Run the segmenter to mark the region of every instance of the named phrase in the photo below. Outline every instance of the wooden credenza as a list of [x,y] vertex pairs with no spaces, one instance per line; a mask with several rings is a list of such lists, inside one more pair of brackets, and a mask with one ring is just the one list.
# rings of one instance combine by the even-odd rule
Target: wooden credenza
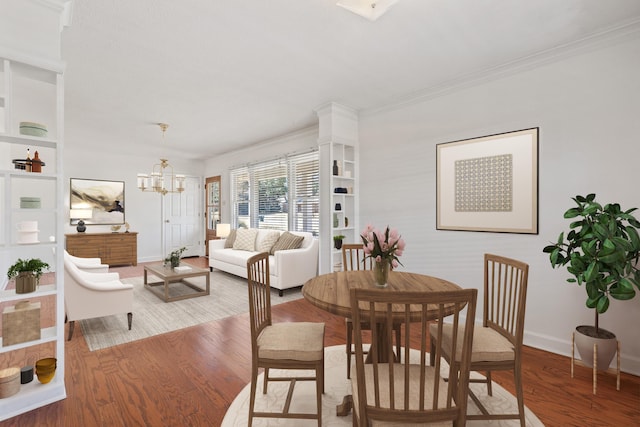
[[110,265],[137,265],[137,232],[131,232],[127,233],[80,233],[66,234],[66,249],[70,254],[78,257],[91,258],[101,258],[102,263]]

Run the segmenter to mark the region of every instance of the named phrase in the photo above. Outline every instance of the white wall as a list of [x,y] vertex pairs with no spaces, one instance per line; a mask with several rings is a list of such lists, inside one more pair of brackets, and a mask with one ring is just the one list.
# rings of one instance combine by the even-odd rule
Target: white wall
[[[362,114],[360,121],[361,223],[397,227],[408,243],[402,260],[406,270],[442,277],[466,287],[482,288],[482,256],[487,251],[523,260],[530,265],[525,344],[569,356],[571,333],[576,325],[593,323],[593,312],[585,307],[586,293],[583,288],[564,282],[568,275],[565,270],[553,270],[541,249],[569,227],[562,214],[574,203],[569,198],[579,194],[596,193],[600,202],[620,202],[623,208],[640,207],[640,195],[636,190],[638,162],[640,158],[640,38],[577,56],[436,98],[388,110]],[[436,144],[532,127],[540,127],[539,186],[539,235],[527,235],[436,230]],[[640,375],[640,295],[631,301],[614,301],[608,311],[600,317],[600,326],[615,332],[621,342],[622,370]]]
[[[144,193],[137,189],[137,173],[150,173],[155,163],[159,163],[159,159],[152,156],[138,157],[110,152],[99,152],[83,150],[80,141],[66,141],[64,157],[65,167],[65,175],[66,209],[69,204],[69,178],[125,181],[125,221],[129,223],[131,232],[138,232],[138,262],[157,261],[163,259],[165,255],[162,249],[162,224],[161,220],[162,210],[162,196],[157,193]],[[203,162],[176,158],[169,158],[170,163],[174,168],[175,173],[190,176],[197,176],[203,180]],[[110,232],[110,226],[104,225],[91,225],[87,227],[87,232]],[[69,225],[68,216],[64,233],[76,233],[75,226]],[[201,196],[204,200],[204,188]]]

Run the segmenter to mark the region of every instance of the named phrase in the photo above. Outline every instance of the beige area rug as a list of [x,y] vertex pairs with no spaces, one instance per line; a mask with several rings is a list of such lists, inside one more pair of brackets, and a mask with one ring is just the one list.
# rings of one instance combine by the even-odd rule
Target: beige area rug
[[[352,427],[352,414],[345,417],[336,416],[336,406],[342,402],[344,396],[351,393],[351,383],[346,377],[346,355],[344,345],[325,348],[325,392],[323,396],[322,425],[334,427]],[[494,382],[493,387],[493,396],[489,397],[483,384],[471,384],[472,389],[490,412],[501,413],[517,412],[517,403],[515,397]],[[263,373],[258,376],[256,411],[280,410],[286,399],[289,384],[285,382],[269,382],[267,395],[262,394]],[[225,414],[221,427],[246,427],[248,423],[248,414],[250,390],[250,383],[236,397]],[[296,382],[290,411],[315,413],[315,382],[311,381]],[[254,418],[253,427],[288,427],[317,426],[316,420]],[[519,420],[501,420],[483,421],[476,420],[465,423],[470,427],[519,427]],[[526,426],[531,427],[544,427],[540,420],[526,407]],[[468,414],[481,413],[469,398]],[[273,376],[282,374],[287,371],[272,370]],[[445,373],[448,367],[444,366]]]
[[[238,314],[249,312],[247,280],[219,271],[210,272],[210,295],[197,297],[166,303],[149,290],[144,288],[142,277],[121,280],[134,285],[133,321],[131,330],[128,330],[126,314],[116,315],[79,321],[83,335],[91,351],[134,341]],[[275,305],[303,297],[299,287],[284,292],[283,298],[278,296],[278,291],[272,289],[271,304]],[[188,286],[177,283],[170,285],[170,296],[193,292]],[[187,279],[201,288],[205,287],[205,277]],[[149,282],[160,281],[157,277],[149,275]]]

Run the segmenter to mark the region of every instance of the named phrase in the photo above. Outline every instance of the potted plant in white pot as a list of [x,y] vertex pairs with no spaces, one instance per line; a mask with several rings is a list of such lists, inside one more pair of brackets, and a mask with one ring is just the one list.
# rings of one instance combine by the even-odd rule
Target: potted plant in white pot
[[16,284],[16,293],[27,293],[34,292],[39,283],[39,279],[43,273],[45,269],[49,269],[49,264],[37,258],[30,259],[19,259],[11,266],[7,272],[7,276],[9,280],[15,278]]
[[637,265],[640,254],[640,238],[637,230],[640,226],[640,222],[631,214],[636,208],[623,211],[618,203],[611,203],[603,206],[595,200],[596,194],[590,194],[585,197],[579,195],[572,199],[577,205],[564,213],[564,218],[573,220],[569,226],[570,230],[565,237],[565,232],[561,232],[556,243],[545,247],[543,251],[549,254],[552,267],[566,266],[568,272],[573,276],[567,282],[585,286],[587,295],[586,306],[595,312],[595,325],[581,325],[576,328],[575,343],[582,361],[593,368],[593,343],[598,343],[597,366],[598,371],[607,369],[617,349],[616,334],[599,327],[599,316],[608,310],[611,298],[622,300],[628,300],[635,297],[636,289],[640,290],[640,272]]

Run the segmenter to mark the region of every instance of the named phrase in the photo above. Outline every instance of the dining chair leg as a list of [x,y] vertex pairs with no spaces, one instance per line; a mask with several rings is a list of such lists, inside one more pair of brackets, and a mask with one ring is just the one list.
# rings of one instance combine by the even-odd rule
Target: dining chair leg
[[251,388],[250,401],[249,414],[248,427],[251,427],[254,416],[254,411],[256,394],[257,390],[257,377],[258,371],[257,366],[253,365],[252,366]]
[[323,358],[322,365],[316,368],[316,397],[318,420],[318,427],[322,427],[322,396],[324,393],[324,356]]
[[487,383],[487,392],[489,396],[492,396],[492,382],[491,371],[487,371],[486,373]]
[[264,377],[263,390],[263,394],[265,394],[267,393],[267,389],[269,376],[269,368],[264,368]]
[[518,408],[520,423],[521,427],[525,427],[526,423],[525,422],[525,414],[524,407],[523,390],[521,372],[520,366],[516,366],[514,370],[514,378]]
[[352,322],[347,319],[345,323],[346,323],[346,343],[347,367],[347,378],[350,379],[351,364],[352,348],[353,327]]

